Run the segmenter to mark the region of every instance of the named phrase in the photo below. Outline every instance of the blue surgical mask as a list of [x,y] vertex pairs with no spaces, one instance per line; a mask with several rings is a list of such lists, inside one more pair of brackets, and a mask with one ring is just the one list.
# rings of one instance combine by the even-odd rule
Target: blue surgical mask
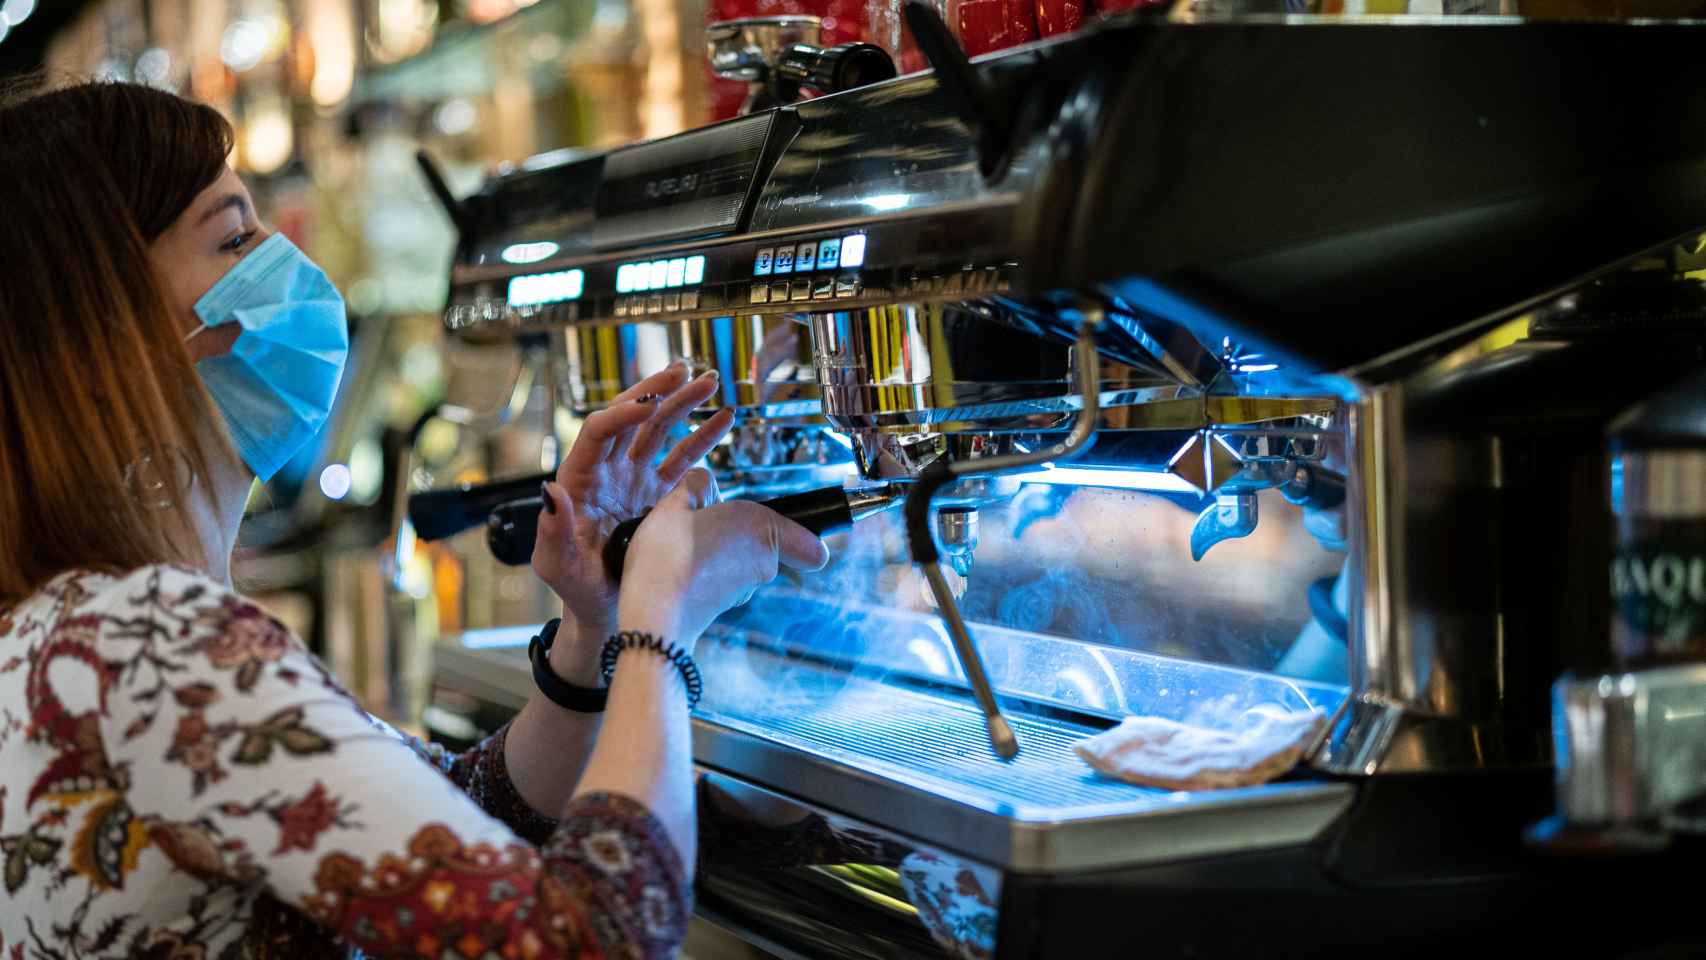
[[348,334],[344,301],[322,271],[282,234],[273,234],[242,259],[195,303],[194,309],[202,324],[186,340],[214,327],[234,322],[242,328],[229,354],[200,360],[198,371],[221,412],[241,457],[263,483],[269,480],[317,434],[330,414],[347,358]]

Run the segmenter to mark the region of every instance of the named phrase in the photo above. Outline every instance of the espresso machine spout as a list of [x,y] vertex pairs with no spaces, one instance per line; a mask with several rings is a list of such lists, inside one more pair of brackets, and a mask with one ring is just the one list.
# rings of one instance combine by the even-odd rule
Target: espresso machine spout
[[[1081,405],[1068,435],[1058,443],[1029,452],[1008,454],[970,460],[938,460],[925,469],[907,498],[905,508],[909,549],[914,562],[920,565],[951,638],[954,650],[976,701],[985,716],[990,742],[997,756],[1009,760],[1018,755],[1019,743],[1000,709],[979,652],[959,610],[958,603],[941,568],[941,553],[931,528],[931,501],[944,486],[970,475],[986,476],[1070,459],[1088,448],[1098,422],[1100,381],[1099,363],[1094,334],[1103,317],[1099,307],[1087,306],[1080,311],[1078,340],[1072,359]],[[975,526],[968,527],[975,540]]]

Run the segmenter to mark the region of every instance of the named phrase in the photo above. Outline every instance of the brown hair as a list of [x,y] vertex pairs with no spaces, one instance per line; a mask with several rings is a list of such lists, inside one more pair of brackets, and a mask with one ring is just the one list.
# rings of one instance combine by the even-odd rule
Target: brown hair
[[199,546],[184,541],[186,489],[165,509],[139,495],[125,475],[144,459],[188,466],[189,480],[206,490],[210,453],[202,437],[224,435],[202,428],[214,414],[148,258],[148,247],[223,171],[232,143],[232,127],[215,110],[146,86],[100,81],[41,92],[0,94],[0,230],[0,607],[20,600],[69,568],[122,572],[153,563],[203,564]]

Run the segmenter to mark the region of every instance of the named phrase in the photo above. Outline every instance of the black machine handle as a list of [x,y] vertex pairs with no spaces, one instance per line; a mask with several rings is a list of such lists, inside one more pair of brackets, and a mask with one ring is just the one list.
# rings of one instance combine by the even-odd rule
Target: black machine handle
[[471,233],[467,206],[456,200],[438,166],[427,151],[423,149],[416,152],[416,161],[430,190],[441,205],[461,237],[466,237]]
[[537,536],[538,518],[543,505],[542,497],[534,496],[502,504],[491,511],[486,520],[488,548],[499,562],[512,566],[526,565],[530,562]]
[[986,179],[995,174],[1007,149],[1012,125],[1008,112],[990,86],[984,82],[957,41],[932,5],[922,0],[906,0],[902,8],[906,23],[920,49],[933,68],[937,82],[958,116],[978,138],[980,170]]
[[797,86],[808,86],[827,94],[840,92],[895,78],[897,72],[892,59],[886,50],[873,44],[856,42],[825,48],[803,43],[795,44],[784,51],[775,69],[780,78]]
[[[843,487],[837,485],[797,494],[786,495],[758,502],[793,520],[819,536],[852,526],[854,520],[850,503]],[[605,543],[602,555],[605,571],[613,582],[620,582],[628,547],[644,516],[625,520],[618,524]]]
[[485,523],[489,514],[500,506],[537,492],[541,483],[554,479],[554,473],[542,473],[524,477],[479,485],[465,485],[457,489],[430,491],[410,495],[408,502],[408,516],[418,538],[429,541],[447,538]]

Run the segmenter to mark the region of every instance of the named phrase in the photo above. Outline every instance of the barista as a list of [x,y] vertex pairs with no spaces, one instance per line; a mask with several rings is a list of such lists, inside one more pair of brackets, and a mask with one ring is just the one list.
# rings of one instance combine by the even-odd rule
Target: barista
[[[669,430],[717,389],[715,374],[691,380],[679,365],[652,376],[587,421],[545,496],[534,567],[564,599],[571,621],[535,648],[540,690],[507,728],[460,757],[402,736],[363,712],[297,639],[232,589],[229,564],[252,481],[269,479],[324,423],[343,372],[349,342],[343,301],[320,269],[286,238],[260,223],[247,189],[227,165],[233,130],[214,110],[142,85],[93,82],[0,103],[0,485],[0,837],[6,849],[0,942],[46,955],[227,956],[673,956],[687,930],[697,829],[687,713],[699,687],[691,650],[703,626],[784,565],[815,570],[828,560],[825,545],[803,528],[754,503],[719,503],[709,473],[691,468],[730,426],[723,413],[663,454]],[[631,541],[620,591],[604,577],[598,546],[615,522],[656,505]]]

